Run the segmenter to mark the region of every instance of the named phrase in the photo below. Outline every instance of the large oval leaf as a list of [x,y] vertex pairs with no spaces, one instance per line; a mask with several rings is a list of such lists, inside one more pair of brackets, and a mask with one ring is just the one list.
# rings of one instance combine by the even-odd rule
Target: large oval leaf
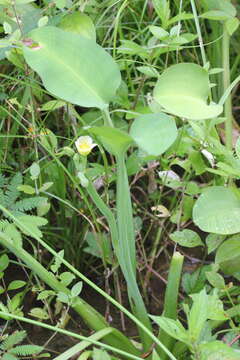
[[86,107],[97,107],[101,109],[105,108],[113,97],[120,84],[121,78],[118,67],[109,54],[92,40],[80,36],[54,27],[44,27],[32,31],[29,35],[32,40],[39,45],[35,47],[24,47],[24,56],[29,66],[35,70],[40,76],[46,89],[54,95],[74,104]]
[[177,138],[177,128],[175,122],[173,118],[163,113],[156,113],[154,114],[150,114],[142,115],[135,119],[131,127],[130,134],[135,141],[138,146],[149,154],[157,156],[161,154],[167,150]]
[[190,63],[183,63],[174,65],[165,70],[159,79],[154,90],[154,99],[168,112],[175,115],[192,120],[201,120],[216,117],[223,111],[223,107],[213,103],[208,105],[207,100],[210,93],[210,85],[207,71],[205,69],[198,65]]
[[199,198],[196,202],[193,209],[193,221],[202,231],[226,235],[230,234],[234,234],[240,231],[240,198],[236,195],[232,189],[219,186],[214,186],[205,190],[203,194]]

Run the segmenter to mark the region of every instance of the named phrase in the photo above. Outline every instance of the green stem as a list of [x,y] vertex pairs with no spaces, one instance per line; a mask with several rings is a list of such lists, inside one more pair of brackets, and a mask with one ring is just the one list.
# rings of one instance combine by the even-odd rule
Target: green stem
[[196,27],[197,31],[199,44],[202,58],[203,64],[205,66],[207,62],[205,51],[204,47],[203,40],[200,27],[198,16],[194,0],[191,0],[191,5],[194,17]]
[[110,116],[109,110],[108,106],[106,109],[105,107],[102,111],[102,113],[104,120],[104,125],[107,126],[114,127],[114,125]]
[[[223,75],[223,91],[225,92],[229,87],[231,83],[230,76],[230,55],[229,51],[230,45],[230,36],[228,32],[225,23],[224,25],[224,29],[223,33],[222,46],[223,70],[224,68]],[[232,112],[232,102],[231,95],[230,93],[225,102],[224,109],[224,114],[226,119],[225,122],[225,130],[226,146],[228,150],[232,150],[232,126],[233,121]]]
[[[181,276],[184,257],[178,252],[175,252],[172,258],[169,271],[167,287],[165,295],[164,306],[164,316],[176,320],[177,317],[178,294]],[[164,345],[171,351],[174,345],[175,341],[172,337],[167,334],[166,332],[160,331],[159,338]],[[162,360],[168,359],[167,355],[160,348],[158,352]]]
[[[71,332],[61,328],[37,321],[27,318],[19,316],[14,314],[6,313],[2,311],[0,311],[0,315],[3,316],[7,316],[13,319],[27,323],[37,326],[40,326],[54,332],[58,332],[68,336],[71,337],[75,338],[82,341],[82,347],[90,346],[92,344],[99,346],[106,349],[107,350],[115,352],[121,355],[125,358],[130,359],[138,360],[142,359],[138,356],[133,355],[128,353],[123,350],[105,344],[98,341],[97,339],[104,338],[110,335],[111,331],[112,332],[116,330],[110,327],[104,329],[94,334],[89,337],[87,337]],[[81,344],[77,344],[78,346]]]

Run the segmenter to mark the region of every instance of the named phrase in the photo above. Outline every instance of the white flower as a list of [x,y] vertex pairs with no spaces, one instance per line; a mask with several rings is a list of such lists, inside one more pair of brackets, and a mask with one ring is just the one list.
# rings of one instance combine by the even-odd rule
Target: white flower
[[97,147],[97,144],[93,143],[93,141],[91,137],[89,136],[80,136],[75,142],[75,144],[79,153],[84,156],[87,156],[96,145]]

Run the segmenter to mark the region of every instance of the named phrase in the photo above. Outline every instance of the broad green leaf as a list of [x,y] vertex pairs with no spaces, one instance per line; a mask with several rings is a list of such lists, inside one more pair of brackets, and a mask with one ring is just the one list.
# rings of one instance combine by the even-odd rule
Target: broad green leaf
[[175,242],[182,246],[188,247],[190,248],[198,246],[203,246],[203,244],[200,237],[197,233],[193,231],[188,229],[185,229],[181,231],[176,231],[170,235],[170,238]]
[[160,155],[168,149],[173,143],[177,137],[177,128],[175,122],[173,118],[163,113],[158,113],[154,114],[150,114],[142,115],[135,119],[131,127],[130,134],[138,146],[150,155],[154,155],[156,156]]
[[216,253],[216,257],[215,260],[217,264],[219,264],[223,272],[230,275],[240,271],[240,235],[236,235],[227,240],[222,244],[221,244]]
[[221,186],[214,186],[205,190],[196,202],[193,208],[193,221],[200,229],[204,231],[218,234],[227,235],[236,233],[240,231],[240,200],[236,194],[232,189]]
[[150,317],[157,325],[169,335],[175,339],[176,339],[183,342],[188,343],[188,335],[187,331],[179,321],[180,320],[175,320],[162,316],[150,316]]
[[228,345],[220,341],[215,341],[213,342],[204,343],[200,345],[199,344],[200,356],[201,354],[200,360],[239,360],[240,358],[240,351],[232,348]]
[[80,36],[76,34],[70,33],[54,27],[43,27],[33,31],[28,35],[33,41],[35,45],[30,47],[24,46],[23,50],[24,56],[29,66],[33,68],[40,76],[46,89],[54,95],[66,101],[85,107],[97,107],[101,109],[106,108],[111,100],[114,96],[121,81],[121,77],[118,67],[109,54],[92,40]]
[[63,17],[59,25],[60,28],[66,31],[78,34],[82,36],[93,40],[96,41],[96,33],[94,25],[90,17],[85,14],[78,11],[76,11]]
[[117,156],[125,152],[131,144],[132,144],[133,140],[128,134],[118,129],[106,126],[103,126],[99,127],[92,127],[86,130],[91,134],[94,135],[102,144],[106,149],[109,152],[116,156]]
[[210,86],[208,74],[205,69],[198,65],[190,63],[180,63],[172,66],[165,70],[159,79],[154,90],[154,98],[167,112],[191,120],[202,120],[216,117],[222,113],[223,107],[214,103],[208,104],[207,101],[210,94]]

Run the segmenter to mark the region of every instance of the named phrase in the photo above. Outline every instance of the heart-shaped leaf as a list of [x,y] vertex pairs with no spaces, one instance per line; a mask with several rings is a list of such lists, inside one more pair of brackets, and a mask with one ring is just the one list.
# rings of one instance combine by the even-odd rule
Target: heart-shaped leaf
[[131,127],[130,134],[138,146],[149,154],[157,156],[161,154],[167,150],[173,143],[177,137],[177,129],[174,118],[167,115],[163,113],[156,113],[154,114],[150,114],[142,115],[135,119]]
[[205,69],[198,65],[190,63],[183,63],[174,65],[165,70],[159,79],[154,90],[154,99],[168,112],[175,115],[192,120],[202,120],[216,117],[222,113],[223,107],[214,103],[208,104],[207,102],[210,92],[210,86],[208,74]]
[[193,221],[202,231],[225,235],[234,234],[240,231],[240,200],[236,193],[232,189],[221,186],[214,186],[205,190],[196,202],[193,208]]
[[40,76],[46,89],[54,95],[74,104],[86,107],[97,107],[101,109],[106,108],[113,97],[121,81],[121,77],[118,67],[109,54],[94,41],[73,33],[67,32],[54,27],[44,27],[32,31],[28,36],[35,42],[34,46],[24,46],[23,52],[28,65],[36,71]]

